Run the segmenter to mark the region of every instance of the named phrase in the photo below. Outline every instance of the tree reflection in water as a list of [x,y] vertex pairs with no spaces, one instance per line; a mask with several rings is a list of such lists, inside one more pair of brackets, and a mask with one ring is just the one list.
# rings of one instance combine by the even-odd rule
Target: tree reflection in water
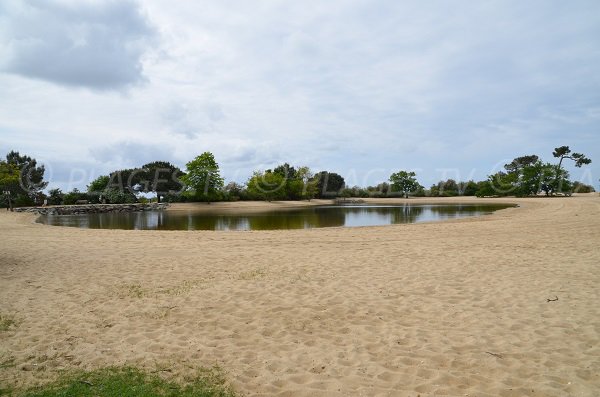
[[152,211],[132,213],[116,213],[50,216],[40,217],[40,222],[52,225],[99,229],[181,230],[259,230],[304,229],[308,228],[369,226],[414,223],[488,214],[500,209],[510,207],[510,205],[477,205],[469,204],[447,205],[424,205],[404,204],[402,205],[337,205],[248,213],[209,214],[191,211]]
[[415,206],[407,204],[401,207],[397,208],[392,214],[392,224],[411,223],[416,223],[421,215],[422,215],[425,209],[423,206]]

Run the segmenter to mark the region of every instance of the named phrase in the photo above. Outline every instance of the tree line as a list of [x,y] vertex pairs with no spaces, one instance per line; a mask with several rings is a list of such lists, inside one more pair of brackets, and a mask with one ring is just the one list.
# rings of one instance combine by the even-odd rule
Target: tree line
[[536,195],[542,192],[547,196],[559,194],[568,194],[575,192],[593,191],[593,187],[570,181],[568,171],[562,167],[564,160],[571,160],[577,168],[591,163],[591,159],[587,158],[584,154],[572,152],[568,146],[562,146],[555,149],[552,154],[554,158],[558,159],[558,163],[543,162],[537,155],[530,155],[518,157],[511,162],[504,165],[504,171],[500,171],[493,175],[490,175],[477,193],[478,196],[502,196],[513,195],[521,197]]
[[415,172],[402,170],[390,175],[388,180],[377,185],[364,188],[347,186],[343,177],[335,172],[325,171],[314,173],[306,166],[295,167],[285,163],[271,169],[255,171],[245,184],[225,183],[213,154],[206,151],[189,162],[184,170],[167,161],[154,161],[135,168],[116,170],[93,180],[83,192],[76,189],[66,193],[57,188],[50,189],[47,194],[42,191],[49,185],[44,179],[45,168],[33,158],[15,151],[8,152],[5,160],[0,160],[0,188],[2,192],[0,203],[3,207],[17,206],[75,204],[79,202],[102,203],[130,203],[146,200],[146,194],[153,194],[157,202],[201,202],[251,200],[310,200],[314,198],[361,197],[427,197],[476,196],[480,197],[513,196],[521,197],[538,195],[543,192],[547,196],[595,191],[592,186],[570,181],[568,172],[562,167],[565,160],[573,161],[576,167],[590,164],[591,160],[582,154],[572,152],[567,145],[554,149],[553,155],[557,163],[544,162],[536,155],[520,156],[504,166],[504,170],[488,176],[484,181],[456,181],[452,179],[441,181],[427,189],[419,183]]

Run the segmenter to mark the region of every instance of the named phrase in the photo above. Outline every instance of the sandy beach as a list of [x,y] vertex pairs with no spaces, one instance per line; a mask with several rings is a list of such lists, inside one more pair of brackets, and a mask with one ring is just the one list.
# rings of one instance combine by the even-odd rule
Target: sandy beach
[[[109,365],[131,364],[177,379],[201,366],[220,366],[237,391],[248,396],[597,396],[600,392],[600,198],[597,193],[573,197],[488,200],[493,203],[516,203],[520,206],[477,218],[430,223],[377,227],[245,232],[213,232],[90,230],[36,224],[32,215],[0,212],[0,314],[16,323],[0,333],[0,385],[26,387],[54,380],[63,369],[92,369]],[[258,210],[288,203],[226,203],[210,205],[211,211],[243,206]],[[443,202],[486,202],[476,198],[454,198]],[[411,203],[431,201],[410,198]]]

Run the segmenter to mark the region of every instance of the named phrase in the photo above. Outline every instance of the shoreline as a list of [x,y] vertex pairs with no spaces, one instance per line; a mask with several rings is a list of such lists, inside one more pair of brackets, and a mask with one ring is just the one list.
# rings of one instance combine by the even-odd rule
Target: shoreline
[[[302,230],[329,228],[371,228],[414,225],[415,224],[447,222],[457,222],[474,221],[483,217],[492,216],[500,211],[515,209],[529,204],[521,204],[508,200],[486,199],[460,196],[447,198],[383,198],[364,199],[359,203],[347,203],[354,205],[372,205],[393,206],[406,204],[411,205],[507,205],[509,208],[497,209],[489,214],[415,222],[381,225],[345,226],[331,226],[312,228],[273,229],[253,230],[211,230],[207,229],[187,230],[180,229],[166,230],[160,230],[167,232],[177,231],[192,232],[217,232],[221,233],[250,232],[264,232],[275,231],[284,232]],[[196,202],[190,203],[172,203],[159,211],[164,211],[197,215],[207,214],[212,215],[225,215],[229,214],[244,215],[275,212],[293,209],[336,205],[335,200],[313,200],[309,201],[246,201],[203,203]],[[69,226],[48,224],[40,221],[41,217],[46,215],[26,210],[16,212],[23,213],[28,213],[34,216],[31,223],[54,227],[75,227]],[[90,228],[94,230],[134,230],[148,232],[159,232],[155,229]],[[92,210],[91,214],[99,212]]]
[[[187,203],[171,203],[160,210],[171,212],[184,212],[196,214],[248,214],[310,207],[336,205],[335,200],[328,200],[314,199],[310,201],[243,201],[204,203],[199,202]],[[411,223],[394,225],[360,226],[354,226],[351,228],[370,228],[418,224],[424,223],[457,222],[471,221],[486,216],[493,215],[501,211],[520,208],[527,203],[516,203],[517,198],[504,198],[500,201],[496,198],[479,198],[468,196],[459,196],[455,197],[435,198],[364,198],[360,204],[367,205],[399,205],[403,204],[426,205],[451,205],[494,204],[515,206],[495,211],[491,214]],[[51,225],[40,222],[40,217],[46,215],[30,210],[38,207],[22,207],[26,208],[15,213],[31,215],[31,224],[54,227],[67,227],[72,228],[72,226]],[[249,230],[189,230],[185,232],[222,232],[226,233],[237,232],[249,232]],[[261,232],[278,230],[282,232],[294,230],[309,230],[307,229],[269,229],[267,230],[252,230],[252,232]],[[347,228],[347,226],[332,226],[326,228]],[[157,232],[158,230],[137,229],[141,231]],[[50,209],[63,206],[40,207]],[[120,229],[92,229],[96,230],[122,230]],[[76,209],[84,206],[72,206]],[[122,205],[102,205],[106,206],[120,206]],[[170,232],[175,230],[164,230]],[[85,205],[89,207],[94,205]]]
[[[248,396],[377,395],[531,395],[535,396],[592,395],[600,386],[600,354],[596,347],[600,337],[600,317],[597,304],[599,282],[600,200],[596,194],[566,198],[472,199],[477,203],[516,202],[520,207],[498,211],[488,216],[438,222],[388,226],[237,232],[143,231],[50,227],[32,222],[33,214],[0,213],[0,315],[11,317],[16,323],[0,333],[0,385],[21,388],[49,382],[65,370],[98,368],[111,365],[133,365],[150,371],[169,367],[165,376],[182,377],[201,367],[221,366],[236,389]],[[418,199],[408,199],[409,203],[425,203]]]
[[[243,211],[244,213],[270,211],[281,209],[287,209],[331,205],[336,204],[334,200],[314,199],[310,201],[243,201],[204,203],[172,203],[165,211],[187,211],[200,213],[231,212]],[[360,204],[385,205],[415,204],[420,205],[447,205],[470,204],[479,204],[520,205],[515,201],[528,200],[511,197],[509,198],[478,198],[471,196],[455,196],[457,197],[431,198],[411,198],[407,199],[401,198],[362,198]]]

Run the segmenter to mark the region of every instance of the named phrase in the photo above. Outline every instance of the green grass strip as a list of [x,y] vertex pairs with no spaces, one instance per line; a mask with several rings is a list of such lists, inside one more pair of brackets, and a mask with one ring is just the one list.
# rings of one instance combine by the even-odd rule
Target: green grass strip
[[32,389],[16,396],[31,397],[175,397],[234,397],[235,393],[226,383],[218,370],[203,370],[194,378],[189,380],[183,384],[167,381],[154,374],[149,374],[132,367],[111,367],[103,369],[66,376],[54,383]]

